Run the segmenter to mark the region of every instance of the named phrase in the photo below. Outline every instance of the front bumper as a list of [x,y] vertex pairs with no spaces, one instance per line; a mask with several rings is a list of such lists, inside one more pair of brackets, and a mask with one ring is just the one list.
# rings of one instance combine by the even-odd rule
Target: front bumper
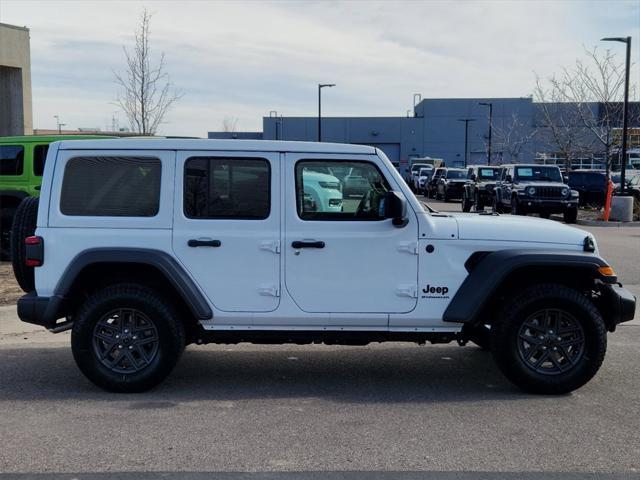
[[39,297],[36,292],[30,292],[20,298],[17,304],[17,312],[20,319],[24,322],[39,325],[55,332],[62,331],[70,327],[70,322],[64,321],[58,323],[58,319],[65,316],[63,312],[64,297],[56,295],[49,297]]
[[603,312],[607,326],[611,332],[615,330],[616,326],[620,323],[633,320],[635,314],[636,304],[636,299],[633,294],[619,284],[613,285],[603,284],[600,289],[601,295],[601,312]]
[[567,209],[572,208],[578,208],[578,199],[572,200],[550,199],[543,199],[532,197],[519,197],[520,205],[529,210],[541,210],[553,212],[562,212]]

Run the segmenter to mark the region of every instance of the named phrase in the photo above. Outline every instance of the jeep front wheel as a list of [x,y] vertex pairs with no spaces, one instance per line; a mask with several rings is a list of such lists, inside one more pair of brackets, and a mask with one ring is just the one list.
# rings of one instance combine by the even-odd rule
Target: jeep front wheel
[[566,208],[563,214],[563,218],[565,223],[570,224],[574,224],[577,220],[578,210],[576,207]]
[[142,392],[152,388],[164,380],[175,366],[185,346],[184,325],[178,320],[174,309],[157,292],[144,286],[135,284],[117,284],[100,290],[89,297],[75,315],[71,341],[73,356],[79,368],[90,381],[108,391],[121,392]]
[[507,303],[491,329],[491,351],[498,366],[508,379],[525,391],[540,394],[562,394],[570,392],[586,384],[598,371],[604,359],[607,341],[605,324],[599,312],[591,302],[579,292],[565,286],[552,284],[543,284],[526,289],[516,295]]

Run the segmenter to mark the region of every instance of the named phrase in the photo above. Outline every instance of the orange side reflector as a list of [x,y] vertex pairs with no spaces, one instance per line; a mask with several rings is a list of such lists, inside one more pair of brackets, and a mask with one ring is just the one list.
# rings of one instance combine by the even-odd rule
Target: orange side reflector
[[598,268],[598,271],[601,275],[606,276],[616,276],[615,272],[612,267],[608,266],[603,266]]

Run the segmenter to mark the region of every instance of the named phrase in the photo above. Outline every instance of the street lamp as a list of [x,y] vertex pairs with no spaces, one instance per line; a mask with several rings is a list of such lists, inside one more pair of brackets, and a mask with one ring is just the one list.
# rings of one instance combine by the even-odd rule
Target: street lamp
[[492,102],[479,102],[479,105],[485,106],[489,106],[489,123],[488,142],[487,165],[490,165],[491,160],[492,144],[492,108],[493,106]]
[[617,42],[626,43],[626,58],[625,81],[624,94],[623,117],[622,147],[621,174],[621,194],[624,196],[626,188],[625,179],[625,175],[627,160],[627,143],[628,121],[628,103],[629,87],[630,65],[631,37],[627,36],[628,37],[610,37],[602,38],[601,41],[615,41]]
[[322,142],[321,125],[321,92],[322,88],[329,87],[333,87],[337,85],[333,84],[318,84],[318,142]]
[[57,125],[58,133],[61,134],[61,128],[62,126],[66,126],[66,124],[62,123],[60,123],[59,116],[60,115],[54,115],[53,118],[55,118],[57,123]]
[[468,126],[469,122],[475,121],[475,119],[467,118],[463,118],[465,119],[458,119],[458,121],[465,122],[465,142],[464,140],[465,145],[464,162],[464,166],[466,169],[468,162]]

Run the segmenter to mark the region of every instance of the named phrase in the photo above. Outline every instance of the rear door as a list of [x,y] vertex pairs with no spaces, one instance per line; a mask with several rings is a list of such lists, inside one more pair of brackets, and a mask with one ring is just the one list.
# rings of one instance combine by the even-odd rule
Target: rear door
[[176,199],[174,213],[173,248],[175,253],[216,308],[228,312],[266,312],[275,310],[279,306],[280,290],[280,164],[279,153],[231,152],[196,152],[178,152],[176,178]]

